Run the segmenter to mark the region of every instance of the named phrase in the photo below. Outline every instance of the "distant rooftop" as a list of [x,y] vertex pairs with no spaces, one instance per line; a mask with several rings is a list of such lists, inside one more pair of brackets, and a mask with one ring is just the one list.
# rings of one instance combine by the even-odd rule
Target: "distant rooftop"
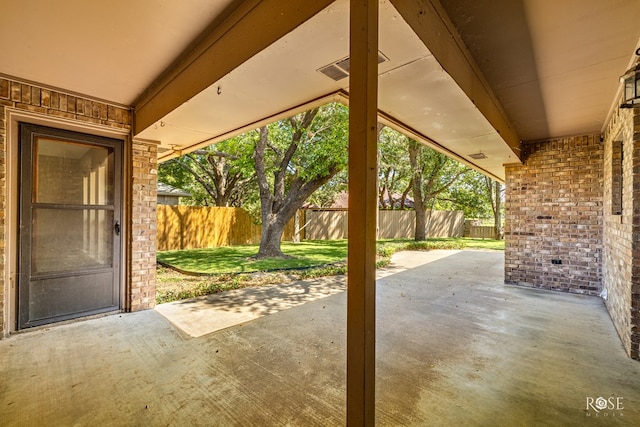
[[158,182],[157,187],[157,195],[160,196],[188,197],[192,195],[191,194],[181,189],[176,188],[166,183]]

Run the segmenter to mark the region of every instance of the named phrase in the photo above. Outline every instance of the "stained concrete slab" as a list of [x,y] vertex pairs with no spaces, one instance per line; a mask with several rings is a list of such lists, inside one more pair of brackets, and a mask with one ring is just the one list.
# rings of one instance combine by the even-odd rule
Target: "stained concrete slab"
[[[553,426],[614,425],[640,425],[640,363],[627,358],[600,298],[503,286],[503,258],[501,252],[461,251],[387,276],[378,280],[377,383],[376,409],[377,425]],[[344,425],[345,415],[345,328],[346,292],[342,292],[193,339],[155,311],[116,315],[19,334],[0,341],[0,425],[21,426],[56,425],[140,425],[159,426]],[[620,398],[621,408],[599,410],[586,404],[599,398]],[[402,255],[421,258],[425,253]]]

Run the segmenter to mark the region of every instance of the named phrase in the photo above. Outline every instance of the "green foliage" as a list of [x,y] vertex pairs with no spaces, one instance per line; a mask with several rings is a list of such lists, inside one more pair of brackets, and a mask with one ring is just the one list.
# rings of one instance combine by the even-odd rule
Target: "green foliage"
[[298,272],[298,277],[303,280],[306,280],[321,277],[329,276],[342,275],[346,274],[347,270],[346,264],[337,265],[320,267],[318,267]]
[[[166,289],[159,288],[156,294],[156,304],[160,304],[168,302],[208,295],[244,288],[254,284],[248,275],[241,274],[235,275],[227,274],[223,274],[215,277],[210,277],[205,280],[195,282],[193,286],[177,289],[170,288]],[[170,280],[159,274],[159,281]]]
[[389,243],[382,243],[378,242],[376,249],[376,252],[377,256],[382,257],[390,257],[394,254],[393,253],[397,252],[397,247],[393,245],[395,244]]
[[325,184],[318,188],[307,200],[307,205],[314,207],[331,207],[340,193],[348,191],[348,174],[346,168],[340,171]]
[[176,289],[158,290],[156,297],[156,303],[159,304],[179,300],[191,298],[218,293],[245,287],[248,282],[248,277],[240,275],[234,276],[226,275],[208,279],[190,288],[182,289]]
[[252,162],[253,142],[250,134],[243,134],[168,161],[159,166],[158,175],[160,181],[183,189],[191,193],[192,197],[183,199],[183,203],[188,205],[221,206],[242,206],[257,198],[255,194],[256,190],[253,164]]
[[[196,205],[215,205],[243,207],[259,224],[260,220],[260,201],[258,187],[255,177],[256,166],[253,154],[259,137],[259,131],[251,131],[159,165],[159,180],[191,193],[192,197],[183,199],[183,204]],[[301,136],[293,156],[285,166],[285,191],[297,180],[304,183],[325,175],[333,168],[340,171],[331,180],[320,187],[309,199],[309,203],[318,206],[330,206],[338,193],[346,190],[347,182],[345,167],[347,162],[348,126],[348,107],[338,103],[331,103],[319,108],[314,120]],[[283,156],[291,145],[302,114],[273,123],[268,126],[269,136],[269,148],[265,152],[264,163],[269,184],[273,190],[274,178],[280,169]]]
[[378,269],[387,267],[390,265],[391,259],[390,257],[384,257],[386,258],[382,258],[376,261],[376,268]]
[[[421,184],[422,201],[422,205],[426,208],[430,209],[435,202],[436,198],[442,200],[452,199],[449,191],[461,177],[470,171],[468,167],[461,163],[441,153],[427,147],[415,141],[411,141],[411,145],[416,151],[417,168],[414,172],[414,180],[418,180]],[[415,192],[414,190],[414,198],[417,198]]]
[[391,256],[393,253],[404,250],[423,250],[454,249],[458,250],[465,249],[481,249],[504,250],[505,244],[503,240],[484,239],[472,238],[430,238],[426,240],[417,242],[410,239],[383,239],[378,241],[377,246],[377,254],[380,256]]
[[[217,166],[229,176],[239,176],[233,187],[225,191],[234,193],[227,205],[244,207],[256,222],[260,222],[260,199],[255,177],[254,148],[260,132],[252,131],[233,138],[220,142],[190,155],[161,164],[158,171],[159,180],[191,193],[192,197],[182,199],[184,204],[195,205],[217,205],[215,198],[184,166],[194,171],[199,171],[200,180],[208,183],[209,188],[216,187],[211,180],[211,168]],[[306,205],[327,207],[333,204],[337,195],[347,190],[347,182],[348,109],[343,104],[331,103],[320,108],[310,127],[306,129],[291,160],[286,166],[285,191],[297,180],[305,182],[326,174],[331,167],[336,165],[340,171],[308,197]],[[493,218],[491,202],[483,175],[419,143],[418,162],[423,184],[422,189],[423,207],[441,210],[462,210],[467,218]],[[403,194],[416,199],[411,185],[414,173],[410,166],[408,150],[409,138],[390,128],[384,126],[379,133],[379,194],[381,200],[394,199],[389,208],[399,208]],[[273,189],[274,176],[281,166],[279,162],[291,143],[298,115],[269,125],[269,149],[264,153],[269,186]],[[220,157],[215,153],[224,153],[226,157]]]
[[[295,152],[291,159],[286,166],[288,178],[286,184],[290,185],[297,177],[303,182],[312,181],[318,177],[328,175],[331,168],[336,164],[339,170],[345,169],[347,162],[348,130],[348,108],[340,103],[331,103],[319,108],[318,112],[308,128],[303,130],[304,132]],[[265,165],[269,176],[273,177],[275,172],[281,167],[282,156],[292,144],[294,135],[298,129],[298,125],[304,113],[288,119],[279,121],[268,126],[269,134],[270,150],[265,151]],[[273,186],[273,180],[269,183]]]
[[160,164],[158,168],[158,180],[177,188],[182,189],[191,194],[191,197],[185,197],[181,198],[181,204],[196,206],[204,206],[211,205],[212,202],[206,191],[201,185],[196,182],[194,177],[188,172],[181,168],[180,165],[173,161],[169,161]]
[[444,238],[431,238],[426,240],[417,242],[413,240],[405,239],[386,239],[378,241],[376,254],[381,258],[390,258],[394,253],[406,250],[419,251],[450,249],[464,249],[467,245],[466,239]]
[[[428,147],[416,142],[388,127],[383,127],[379,134],[379,197],[381,205],[386,208],[400,208],[401,194],[407,194],[415,199],[412,183],[416,171],[422,184],[420,193],[423,199],[423,208],[428,209],[433,208],[437,210],[462,210],[467,218],[477,218],[492,217],[491,203],[486,194],[483,175],[448,157]],[[410,164],[409,151],[411,143],[417,151],[416,159],[417,171],[413,170]],[[389,204],[381,204],[391,196],[394,200]]]
[[486,239],[472,238],[465,238],[467,248],[472,249],[494,250],[501,251],[505,251],[505,241],[503,240]]
[[439,201],[438,206],[443,209],[450,210],[462,210],[466,218],[492,218],[493,214],[491,206],[491,202],[488,195],[485,182],[485,176],[475,170],[471,170],[462,176],[450,189],[446,199]]
[[402,207],[402,194],[406,195],[411,190],[412,174],[408,154],[408,147],[409,139],[404,135],[388,127],[380,129],[378,141],[379,161],[378,175],[379,187],[378,191],[379,203],[382,208],[388,208],[393,209]]

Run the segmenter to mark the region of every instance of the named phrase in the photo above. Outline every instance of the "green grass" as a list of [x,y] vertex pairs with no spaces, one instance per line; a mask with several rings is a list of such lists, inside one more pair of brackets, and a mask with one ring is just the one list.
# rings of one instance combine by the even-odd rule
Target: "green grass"
[[424,250],[447,249],[474,249],[497,250],[504,250],[504,240],[481,239],[471,238],[430,238],[424,241],[418,242],[411,239],[382,239],[378,241],[378,245],[377,252],[379,256],[391,256],[393,253],[404,250]]
[[337,262],[346,259],[347,253],[347,240],[334,240],[332,241],[306,241],[296,244],[287,242],[283,242],[281,247],[283,252],[293,258],[287,259],[274,258],[257,260],[251,259],[258,251],[258,245],[249,245],[175,251],[164,251],[158,253],[158,260],[162,262],[190,272],[215,274],[228,273],[241,273],[270,270],[310,267]]
[[[285,253],[294,257],[290,259],[269,259],[257,261],[249,258],[257,253],[258,245],[162,252],[157,255],[159,260],[189,272],[211,274],[206,276],[197,276],[179,273],[168,268],[158,268],[156,301],[158,304],[178,300],[227,291],[246,287],[308,279],[346,274],[347,240],[335,241],[307,241],[297,244],[283,243],[282,248]],[[485,240],[479,239],[432,238],[419,243],[409,239],[392,239],[378,241],[376,268],[382,268],[389,265],[393,253],[404,250],[461,249],[465,248],[491,250],[504,250],[504,241]],[[303,267],[312,267],[284,274],[276,272],[253,274],[257,271],[280,270]]]
[[[175,251],[164,251],[158,253],[158,260],[162,262],[189,272],[210,274],[239,273],[312,267],[344,261],[347,256],[347,240],[332,240],[330,241],[305,241],[297,244],[286,242],[282,242],[282,251],[293,258],[287,259],[280,259],[276,258],[256,260],[250,258],[258,252],[258,245],[251,245]],[[385,266],[393,253],[404,250],[463,249],[481,249],[504,250],[504,241],[463,238],[432,238],[419,243],[409,239],[386,239],[378,241],[377,250],[379,267]]]
[[[176,289],[158,289],[156,296],[156,303],[159,304],[179,300],[228,291],[245,287],[245,282],[249,282],[244,275],[238,275],[231,277],[228,275],[222,275],[215,278],[210,278],[200,281],[195,282],[193,286],[183,287]],[[160,283],[174,281],[168,278],[159,273],[158,278]],[[185,279],[175,279],[175,281],[181,281]]]
[[505,241],[503,240],[484,239],[474,238],[463,238],[466,244],[466,248],[471,249],[482,249],[504,251],[505,249]]

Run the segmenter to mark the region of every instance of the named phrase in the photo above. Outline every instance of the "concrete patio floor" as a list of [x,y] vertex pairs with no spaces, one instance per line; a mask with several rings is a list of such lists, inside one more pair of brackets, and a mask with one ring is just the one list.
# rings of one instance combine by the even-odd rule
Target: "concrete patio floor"
[[[396,254],[392,268],[381,273],[377,288],[377,425],[507,426],[640,425],[640,362],[627,359],[601,299],[503,285],[503,253],[487,251],[438,251]],[[346,292],[334,293],[288,309],[266,310],[263,316],[211,333],[189,333],[172,323],[157,310],[115,315],[22,333],[0,341],[0,426],[155,426],[344,425],[345,416],[345,344]],[[619,398],[620,408],[597,411],[586,403],[600,398]],[[224,304],[212,298],[210,304],[202,303],[200,310],[225,310]],[[200,315],[190,322],[207,321],[208,317]],[[302,287],[312,293],[312,283]]]

